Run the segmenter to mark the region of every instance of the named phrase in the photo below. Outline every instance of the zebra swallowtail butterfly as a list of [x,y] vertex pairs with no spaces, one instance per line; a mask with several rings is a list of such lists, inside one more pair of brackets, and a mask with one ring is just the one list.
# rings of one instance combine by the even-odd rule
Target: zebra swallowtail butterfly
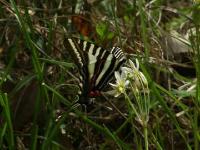
[[106,86],[114,75],[115,71],[119,70],[120,66],[126,61],[125,56],[121,49],[118,47],[114,47],[109,51],[92,43],[76,38],[66,38],[64,43],[65,47],[69,49],[69,52],[72,56],[75,62],[75,63],[78,67],[80,74],[80,79],[81,81],[79,87],[80,85],[81,90],[80,103],[82,103],[87,104],[90,97],[100,96],[100,91]]

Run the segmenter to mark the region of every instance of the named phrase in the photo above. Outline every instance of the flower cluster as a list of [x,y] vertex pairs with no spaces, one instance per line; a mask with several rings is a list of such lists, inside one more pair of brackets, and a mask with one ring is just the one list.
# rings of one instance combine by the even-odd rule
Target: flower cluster
[[114,93],[115,97],[117,97],[121,94],[125,94],[126,90],[130,88],[132,88],[139,92],[141,90],[145,90],[148,85],[147,79],[145,77],[142,72],[139,71],[139,63],[137,59],[136,60],[136,64],[134,64],[130,59],[129,62],[129,66],[131,67],[122,67],[122,70],[121,74],[117,71],[115,72],[116,84],[114,84],[110,83],[110,84],[114,89]]

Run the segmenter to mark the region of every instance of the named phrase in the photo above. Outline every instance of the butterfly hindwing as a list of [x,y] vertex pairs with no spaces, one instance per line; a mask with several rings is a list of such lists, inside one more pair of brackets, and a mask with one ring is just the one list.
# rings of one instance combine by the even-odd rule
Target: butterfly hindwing
[[81,77],[80,77],[82,84],[81,88],[82,90],[82,98],[83,96],[87,100],[89,97],[90,92],[100,91],[107,85],[110,80],[114,75],[114,72],[117,71],[124,62],[125,61],[125,57],[121,49],[117,47],[114,47],[109,51],[95,45],[95,44],[75,38],[68,38],[65,42],[65,46],[70,49],[69,50],[73,58],[79,69],[79,70]]

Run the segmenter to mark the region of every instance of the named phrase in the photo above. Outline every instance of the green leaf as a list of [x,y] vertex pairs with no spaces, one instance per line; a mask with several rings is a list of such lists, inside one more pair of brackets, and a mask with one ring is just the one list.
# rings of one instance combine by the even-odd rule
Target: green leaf
[[41,60],[48,63],[57,65],[62,66],[68,68],[73,68],[74,66],[74,64],[73,63],[69,63],[61,61],[54,60],[50,59],[40,58],[40,60]]
[[113,38],[114,37],[114,33],[113,32],[109,32],[107,36],[108,41],[109,40]]
[[99,23],[98,25],[97,23],[96,30],[97,34],[102,38],[104,37],[107,31],[108,27],[105,23]]

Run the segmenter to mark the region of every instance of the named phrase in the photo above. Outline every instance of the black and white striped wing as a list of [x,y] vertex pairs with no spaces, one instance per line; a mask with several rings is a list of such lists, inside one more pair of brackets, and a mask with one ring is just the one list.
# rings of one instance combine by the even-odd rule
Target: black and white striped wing
[[118,70],[123,63],[125,62],[125,58],[124,54],[121,49],[117,47],[113,47],[110,52],[89,42],[85,41],[75,38],[68,38],[65,43],[70,52],[74,59],[79,69],[81,76],[80,78],[82,82],[81,86],[82,88],[82,96],[87,98],[88,97],[89,97],[91,92],[96,93],[94,92],[100,91],[109,83],[110,79],[114,76],[114,72]]

